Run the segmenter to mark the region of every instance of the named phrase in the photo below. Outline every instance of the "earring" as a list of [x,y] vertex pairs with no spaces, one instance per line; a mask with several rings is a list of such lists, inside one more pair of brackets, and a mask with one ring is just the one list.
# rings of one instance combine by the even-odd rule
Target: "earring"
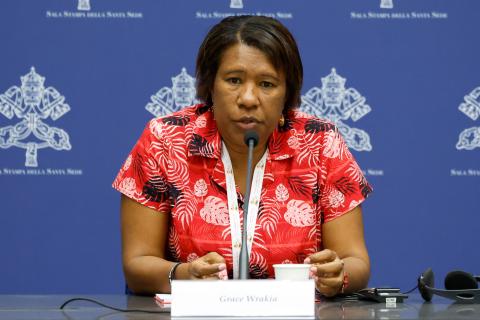
[[283,127],[285,124],[285,119],[283,115],[282,113],[282,115],[278,122],[280,127]]

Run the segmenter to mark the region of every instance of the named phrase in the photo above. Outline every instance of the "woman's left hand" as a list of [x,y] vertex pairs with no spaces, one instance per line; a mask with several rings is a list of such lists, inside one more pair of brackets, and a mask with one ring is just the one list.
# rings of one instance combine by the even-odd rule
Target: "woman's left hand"
[[342,290],[344,279],[344,261],[340,259],[336,252],[329,249],[325,249],[311,255],[305,259],[304,263],[311,264],[311,276],[315,281],[317,290],[326,297],[331,297],[337,294]]

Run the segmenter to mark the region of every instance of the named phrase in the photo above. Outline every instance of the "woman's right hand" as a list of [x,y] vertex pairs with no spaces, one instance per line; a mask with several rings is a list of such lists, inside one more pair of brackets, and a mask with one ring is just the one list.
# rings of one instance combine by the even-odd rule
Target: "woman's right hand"
[[222,256],[215,252],[210,252],[203,256],[196,259],[189,263],[188,271],[191,279],[213,279],[228,280],[228,276],[227,271],[225,260]]

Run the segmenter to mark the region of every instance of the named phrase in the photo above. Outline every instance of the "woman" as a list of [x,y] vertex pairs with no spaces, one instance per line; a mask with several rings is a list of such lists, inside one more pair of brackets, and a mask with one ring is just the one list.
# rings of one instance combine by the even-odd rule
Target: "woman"
[[258,132],[259,140],[253,154],[253,174],[247,228],[251,278],[274,278],[272,265],[278,263],[309,263],[318,290],[326,296],[355,291],[366,286],[369,276],[369,259],[364,239],[360,204],[371,190],[336,127],[329,122],[294,111],[299,104],[303,73],[302,64],[295,40],[287,29],[275,19],[256,16],[227,17],[212,28],[205,38],[199,50],[196,69],[198,99],[204,102],[168,116],[151,120],[112,185],[123,194],[121,202],[124,274],[130,289],[136,293],[170,292],[170,280],[175,279],[220,279],[237,278],[243,211],[243,198],[246,192],[247,150],[244,140],[244,133],[251,130]]

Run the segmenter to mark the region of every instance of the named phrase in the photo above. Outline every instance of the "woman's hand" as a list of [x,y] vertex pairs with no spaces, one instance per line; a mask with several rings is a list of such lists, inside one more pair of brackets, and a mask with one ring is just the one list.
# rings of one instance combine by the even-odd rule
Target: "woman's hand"
[[216,252],[211,252],[189,263],[188,271],[191,279],[213,279],[228,280],[227,270],[224,258]]
[[326,297],[331,297],[337,294],[342,290],[344,279],[344,263],[335,252],[329,249],[326,249],[315,253],[306,258],[304,262],[312,265],[310,270],[312,278],[315,280],[317,290]]

